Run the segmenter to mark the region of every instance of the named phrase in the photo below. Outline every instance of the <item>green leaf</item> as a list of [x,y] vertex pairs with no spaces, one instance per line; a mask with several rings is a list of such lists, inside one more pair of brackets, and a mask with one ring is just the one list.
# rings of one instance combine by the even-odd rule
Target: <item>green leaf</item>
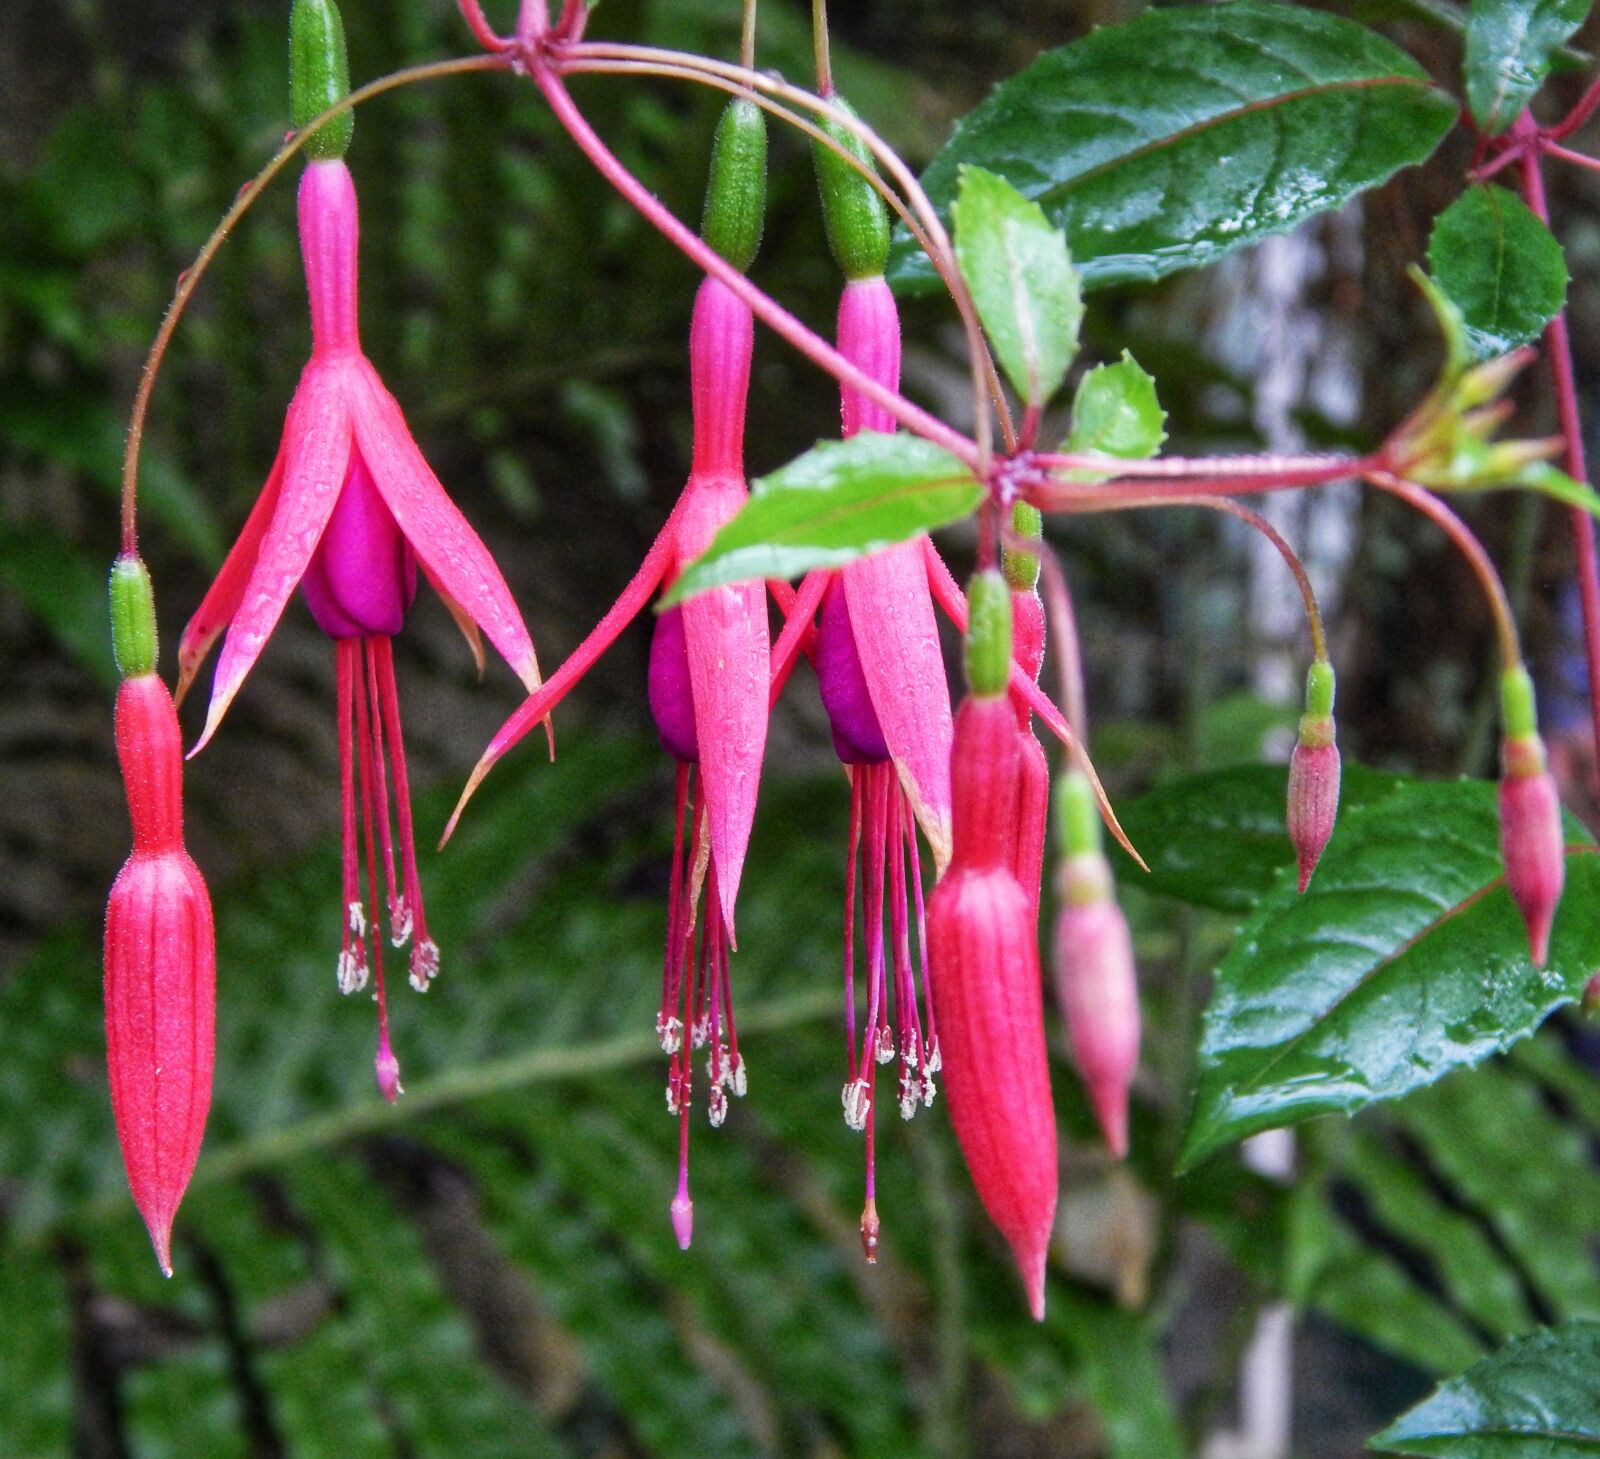
[[1524,468],[1514,480],[1513,484],[1537,491],[1563,504],[1581,508],[1600,518],[1600,494],[1586,484],[1578,481],[1547,462],[1536,462]]
[[[1229,4],[1155,9],[1050,52],[1000,87],[964,119],[922,180],[937,208],[951,208],[962,164],[977,164],[1004,176],[1063,230],[1086,288],[1158,278],[1182,268],[1210,263],[1243,245],[1290,229],[1427,157],[1451,126],[1458,108],[1402,50],[1350,21],[1318,11],[1249,0]],[[890,278],[902,289],[933,288],[937,275],[902,228],[891,256]]]
[[948,452],[912,435],[865,432],[844,441],[824,441],[773,474],[756,481],[746,506],[720,530],[708,549],[686,568],[662,600],[669,606],[708,588],[750,578],[790,578],[818,567],[832,567],[958,520],[976,509],[984,491],[965,464]]
[[1536,93],[1551,70],[1553,55],[1584,21],[1593,0],[1472,0],[1467,30],[1465,68],[1467,101],[1474,118],[1490,135],[1505,131]]
[[1574,1459],[1600,1451],[1600,1322],[1576,1321],[1520,1337],[1449,1381],[1371,1440],[1370,1447],[1386,1452],[1454,1459]]
[[1435,219],[1427,254],[1434,279],[1461,313],[1471,358],[1481,360],[1506,353],[1537,338],[1564,303],[1569,275],[1561,247],[1547,228],[1516,195],[1495,185],[1472,187]]
[[1185,1167],[1248,1133],[1397,1097],[1505,1048],[1533,1031],[1554,1008],[1577,998],[1600,959],[1600,863],[1580,826],[1568,822],[1567,881],[1548,967],[1534,969],[1525,931],[1503,879],[1495,788],[1488,783],[1406,784],[1374,804],[1344,813],[1306,893],[1298,896],[1285,879],[1263,899],[1219,968],[1202,1040],[1199,1086],[1181,1160]]
[[[1150,865],[1149,875],[1142,874],[1120,848],[1113,848],[1120,875],[1149,890],[1193,904],[1235,914],[1251,911],[1283,878],[1295,860],[1286,827],[1286,771],[1282,766],[1238,766],[1182,779],[1118,806],[1119,819]],[[1343,768],[1340,816],[1382,799],[1407,783],[1401,778],[1352,765]]]
[[[1072,426],[1062,449],[1071,453],[1096,452],[1124,459],[1144,459],[1155,455],[1166,438],[1166,414],[1158,400],[1155,382],[1126,349],[1118,362],[1095,366],[1082,377],[1074,400]],[[1088,478],[1092,473],[1072,473],[1072,479]]]
[[1030,404],[1042,405],[1060,385],[1077,349],[1082,312],[1081,294],[1064,235],[1049,222],[1041,208],[1024,197],[1003,178],[976,166],[964,165],[959,169],[959,189],[954,211],[956,257],[999,361],[1018,394]]

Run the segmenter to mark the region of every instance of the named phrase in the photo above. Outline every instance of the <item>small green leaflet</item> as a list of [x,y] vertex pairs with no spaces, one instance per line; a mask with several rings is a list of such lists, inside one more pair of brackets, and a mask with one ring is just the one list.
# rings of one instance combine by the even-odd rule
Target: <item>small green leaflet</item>
[[1600,858],[1577,822],[1568,820],[1567,882],[1547,968],[1532,967],[1524,926],[1504,885],[1494,785],[1478,782],[1435,783],[1410,781],[1362,808],[1344,811],[1306,893],[1297,896],[1286,872],[1260,901],[1217,971],[1215,992],[1205,1020],[1197,1095],[1180,1163],[1186,1167],[1250,1133],[1398,1097],[1501,1050],[1533,1031],[1554,1008],[1578,998],[1600,959]]
[[1369,1447],[1383,1452],[1450,1459],[1576,1459],[1600,1451],[1600,1322],[1576,1320],[1514,1339],[1455,1378],[1449,1380],[1370,1441]]
[[753,483],[752,496],[738,514],[721,529],[706,552],[688,566],[663,598],[661,606],[670,606],[708,588],[753,578],[790,578],[819,567],[832,567],[958,520],[975,510],[984,491],[965,464],[949,452],[911,435],[864,432],[848,440],[822,442],[781,469]]
[[1493,185],[1471,187],[1435,220],[1427,253],[1433,278],[1460,313],[1471,358],[1481,360],[1504,354],[1537,338],[1564,303],[1569,275],[1561,247],[1548,229],[1514,193]]
[[[1458,103],[1434,87],[1412,57],[1357,23],[1321,11],[1256,0],[1153,9],[1126,23],[1109,25],[1049,53],[999,87],[964,119],[921,179],[934,205],[947,216],[956,199],[961,165],[974,164],[1004,176],[1063,230],[1085,288],[1156,279],[1180,269],[1212,263],[1239,247],[1290,229],[1427,158],[1458,117]],[[939,286],[932,266],[903,228],[897,231],[888,274],[897,288],[915,291]]]
[[1538,91],[1551,69],[1553,55],[1584,21],[1593,0],[1472,0],[1467,30],[1465,66],[1467,100],[1473,116],[1490,135],[1503,132]]
[[959,170],[959,190],[954,209],[956,257],[989,338],[1012,385],[1028,404],[1043,405],[1060,385],[1077,350],[1082,308],[1079,280],[1073,270],[1064,235],[1052,226],[1039,206],[1025,198],[1003,178],[976,166],[964,165]]
[[[1084,374],[1075,396],[1071,429],[1062,449],[1071,453],[1096,452],[1123,459],[1144,459],[1155,455],[1166,438],[1166,415],[1158,400],[1154,380],[1126,350],[1118,362],[1096,366]],[[1092,479],[1088,472],[1070,474],[1070,480]]]

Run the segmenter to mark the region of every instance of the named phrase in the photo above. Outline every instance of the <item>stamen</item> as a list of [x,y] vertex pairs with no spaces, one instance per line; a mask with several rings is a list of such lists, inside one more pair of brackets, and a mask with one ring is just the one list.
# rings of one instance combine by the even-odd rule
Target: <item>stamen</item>
[[855,900],[865,783],[864,767],[847,767],[851,782],[851,797],[848,838],[844,920],[844,975],[848,1081],[854,1082],[857,1070],[856,1047],[856,1006],[854,948]]
[[664,1052],[670,1056],[676,1054],[681,1044],[682,1030],[682,1022],[678,1017],[658,1014],[656,1022],[656,1034]]
[[364,907],[360,900],[354,898],[348,902],[347,913],[347,925],[350,933],[358,938],[365,938],[367,931],[367,921]]
[[[687,1250],[691,1244],[693,1227],[693,1205],[689,1191],[689,1151],[690,1129],[688,1101],[685,1097],[679,1117],[680,1127],[679,1178],[676,1193],[670,1207],[672,1225],[681,1250]],[[684,1070],[688,1069],[688,1058],[686,1050],[680,1057]]]
[[377,663],[377,681],[392,769],[404,882],[403,902],[407,934],[414,936],[410,975],[412,986],[423,992],[439,972],[439,950],[428,934],[416,855],[415,838],[397,686],[394,673],[391,640],[385,636],[370,640]]
[[684,895],[685,824],[692,769],[687,762],[679,762],[676,769],[675,808],[667,926],[663,955],[662,1000],[656,1023],[657,1036],[668,1056],[675,1054],[681,1041],[682,1021],[676,1015],[681,989],[682,965],[682,920]]
[[[358,692],[354,695],[363,837],[364,841],[369,905],[376,909],[379,883],[374,828],[375,747],[365,698]],[[378,1016],[378,1047],[375,1063],[377,1082],[385,1099],[393,1102],[401,1091],[398,1062],[390,1044],[385,980],[382,958],[382,939],[375,936],[372,943],[372,961]]]
[[843,1088],[842,1095],[845,1123],[853,1130],[860,1131],[865,1129],[872,1101],[870,1087],[866,1079],[857,1077],[849,1081]]
[[357,943],[340,952],[337,962],[337,979],[339,991],[346,996],[365,988],[368,978],[364,945]]
[[893,1029],[887,1022],[881,1022],[878,1028],[875,1043],[875,1056],[877,1064],[886,1065],[895,1061],[896,1053]]
[[354,709],[357,644],[351,639],[336,642],[336,690],[341,802],[341,856],[342,894],[345,910],[336,975],[340,992],[350,993],[365,985],[367,977],[365,947],[366,921],[360,898],[354,770]]
[[394,947],[403,946],[409,934],[409,925],[405,936],[401,935],[397,925],[397,910],[404,911],[404,898],[396,872],[390,817],[390,801],[386,768],[385,739],[378,682],[375,644],[389,641],[385,638],[369,637],[362,640],[365,664],[365,683],[373,745],[373,763],[375,779],[374,806],[382,853],[386,904],[390,922],[390,936]]

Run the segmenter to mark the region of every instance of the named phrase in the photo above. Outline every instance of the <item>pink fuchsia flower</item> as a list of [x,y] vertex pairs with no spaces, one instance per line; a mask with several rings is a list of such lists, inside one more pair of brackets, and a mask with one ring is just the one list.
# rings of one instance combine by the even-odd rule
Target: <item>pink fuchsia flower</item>
[[111,889],[105,925],[104,993],[107,1058],[113,1113],[131,1193],[147,1225],[161,1270],[170,1276],[172,1222],[197,1161],[210,1102],[214,1057],[215,951],[212,913],[205,882],[182,842],[182,744],[172,697],[154,671],[154,622],[147,577],[136,558],[120,558],[113,581],[114,602],[134,600],[134,611],[148,627],[147,650],[130,663],[129,638],[118,623],[118,661],[126,673],[116,703],[115,734],[132,823],[133,850]]
[[[861,1225],[865,1257],[875,1263],[880,1226],[875,1202],[876,1065],[898,1063],[897,1100],[902,1119],[933,1100],[941,1058],[931,1002],[919,1013],[910,931],[914,908],[919,962],[927,956],[922,871],[915,833],[919,821],[941,870],[950,856],[950,701],[920,538],[854,561],[834,572],[812,575],[787,619],[785,635],[811,616],[810,595],[823,589],[814,660],[836,751],[852,779],[845,904],[845,970],[847,1077],[842,1096],[846,1123],[866,1136],[866,1196]],[[882,276],[848,282],[839,309],[838,342],[840,353],[890,389],[899,387],[900,333],[896,304]],[[862,430],[894,431],[894,418],[848,385],[841,390],[842,434],[847,438]],[[867,995],[866,1022],[858,1044],[855,945],[858,871]]]
[[[473,640],[479,627],[531,691],[540,684],[535,648],[493,558],[425,463],[396,404],[360,348],[357,315],[357,203],[350,172],[339,159],[308,164],[299,191],[299,229],[311,308],[312,354],[291,402],[277,459],[243,531],[181,639],[179,697],[186,691],[218,637],[225,633],[205,728],[192,754],[208,743],[299,585],[317,624],[336,642],[343,841],[343,938],[337,973],[344,992],[366,985],[370,952],[379,1001],[378,1080],[386,1098],[398,1093],[398,1078],[389,1041],[378,923],[380,861],[392,939],[397,947],[411,940],[410,977],[423,990],[438,970],[438,950],[426,930],[390,641],[414,598],[419,568]],[[367,887],[362,893],[358,842],[364,843]]]
[[1014,872],[1016,799],[1020,790],[1019,737],[1015,713],[1005,697],[1010,657],[1009,593],[998,572],[974,576],[968,658],[970,691],[956,715],[953,755],[953,856],[949,870],[935,888],[928,910],[930,972],[952,1122],[980,1199],[1013,1250],[1035,1318],[1043,1317],[1045,1272],[1058,1190],[1056,1131],[1045,1045],[1036,927],[1028,918],[1028,898]]

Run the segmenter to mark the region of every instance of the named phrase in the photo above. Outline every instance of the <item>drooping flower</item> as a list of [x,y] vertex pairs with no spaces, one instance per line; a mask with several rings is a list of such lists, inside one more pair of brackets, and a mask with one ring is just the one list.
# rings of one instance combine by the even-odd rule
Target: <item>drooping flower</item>
[[1016,799],[1020,791],[1020,741],[1015,714],[1005,699],[1011,656],[1009,592],[1003,579],[992,570],[973,577],[968,634],[968,694],[956,715],[952,760],[953,852],[950,868],[934,889],[928,910],[929,961],[948,1107],[972,1179],[987,1212],[1012,1247],[1035,1318],[1043,1317],[1045,1270],[1058,1190],[1056,1132],[1044,1035],[1036,925],[1029,921],[1028,897],[1014,873]]
[[184,847],[182,828],[182,749],[176,714],[170,693],[155,672],[155,637],[148,576],[136,557],[123,556],[113,574],[115,642],[123,679],[117,695],[115,733],[133,830],[133,850],[111,888],[105,925],[104,996],[108,1067],[113,1113],[131,1192],[150,1234],[161,1270],[170,1276],[172,1222],[197,1160],[210,1102],[214,1056],[215,952],[212,910],[203,877]]
[[[649,668],[649,704],[663,748],[677,761],[674,833],[662,993],[655,1031],[670,1060],[666,1105],[680,1121],[680,1180],[669,1210],[675,1234],[685,1249],[692,1239],[693,1212],[688,1166],[693,1049],[707,1046],[708,1116],[718,1126],[726,1116],[728,1094],[743,1095],[748,1079],[738,1050],[728,966],[735,941],[735,905],[754,817],[772,687],[772,656],[763,583],[747,582],[711,589],[659,614],[653,630]],[[468,800],[495,763],[555,707],[661,587],[669,587],[749,497],[743,461],[746,408],[753,343],[753,317],[747,305],[726,284],[707,276],[696,294],[690,337],[693,455],[688,483],[637,572],[612,607],[545,685],[508,719],[481,756],[444,833],[448,839]],[[738,269],[748,268],[760,244],[765,202],[765,125],[759,107],[736,99],[719,122],[702,232],[708,242]]]
[[223,632],[206,725],[193,754],[210,740],[299,585],[315,621],[336,644],[343,856],[342,937],[337,983],[347,993],[365,986],[370,965],[377,991],[380,1029],[376,1073],[385,1098],[398,1094],[398,1074],[389,1037],[377,909],[385,903],[393,944],[411,943],[410,982],[423,991],[438,971],[438,949],[426,930],[391,645],[415,596],[419,568],[475,644],[479,627],[531,691],[541,683],[534,647],[494,559],[425,463],[396,402],[360,349],[357,316],[357,205],[353,182],[344,161],[332,156],[308,164],[299,190],[299,228],[311,309],[312,353],[290,404],[279,454],[251,516],[179,643],[180,699]]

